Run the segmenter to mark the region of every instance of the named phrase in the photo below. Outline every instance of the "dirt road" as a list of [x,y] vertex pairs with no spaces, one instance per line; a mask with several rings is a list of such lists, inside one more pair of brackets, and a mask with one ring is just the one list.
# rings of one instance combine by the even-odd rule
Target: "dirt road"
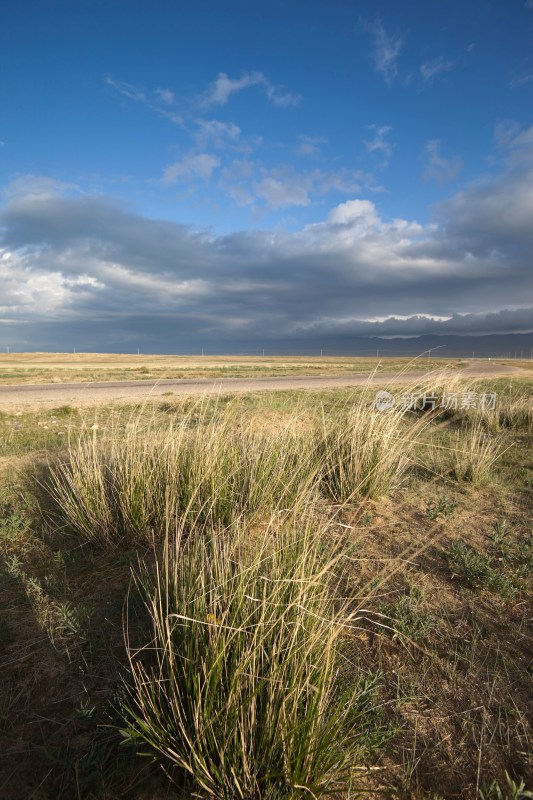
[[[415,370],[401,373],[381,372],[373,375],[361,374],[334,376],[251,378],[236,378],[184,380],[135,381],[46,384],[32,385],[9,385],[0,387],[0,410],[7,411],[57,407],[63,405],[86,406],[115,401],[124,402],[137,401],[169,395],[221,394],[276,390],[313,389],[360,386],[370,381],[374,386],[392,383],[420,383],[428,373]],[[514,376],[529,377],[526,372],[517,367],[493,364],[485,361],[474,363],[464,369],[448,374],[468,378],[484,378]],[[446,375],[445,370],[432,375]]]

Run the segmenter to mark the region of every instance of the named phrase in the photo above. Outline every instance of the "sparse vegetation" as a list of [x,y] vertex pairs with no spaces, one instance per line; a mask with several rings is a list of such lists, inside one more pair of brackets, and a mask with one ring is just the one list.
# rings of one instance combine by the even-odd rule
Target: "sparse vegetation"
[[494,562],[488,554],[478,552],[460,540],[451,544],[448,556],[448,563],[453,575],[464,581],[470,588],[483,587],[508,597],[514,595],[515,587],[512,581],[502,570],[502,565]]
[[469,410],[376,412],[369,392],[278,393],[196,401],[171,397],[144,407],[100,408],[94,416],[70,407],[0,417],[0,569],[0,797],[104,800],[193,797],[261,800],[318,796],[486,800],[530,797],[533,778],[530,643],[533,542],[530,518],[531,469],[530,382],[497,386],[503,404],[484,416]]
[[252,377],[343,374],[358,372],[365,373],[375,369],[399,372],[407,368],[411,370],[430,370],[444,367],[460,370],[464,364],[459,360],[453,360],[449,363],[441,359],[391,357],[387,358],[325,356],[321,357],[273,356],[155,356],[81,353],[73,354],[25,353],[0,354],[0,384],[27,383],[56,383],[131,380],[150,380],[237,377]]

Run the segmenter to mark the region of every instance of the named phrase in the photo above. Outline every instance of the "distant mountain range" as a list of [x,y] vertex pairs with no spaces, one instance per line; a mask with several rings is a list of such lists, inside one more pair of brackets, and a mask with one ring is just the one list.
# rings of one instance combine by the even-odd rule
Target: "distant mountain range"
[[[407,338],[355,337],[346,337],[324,336],[319,339],[298,339],[294,338],[275,341],[265,341],[265,355],[321,355],[370,356],[416,356],[431,351],[432,357],[447,358],[465,357],[529,359],[533,354],[533,333],[493,334],[473,336],[455,335],[425,335]],[[227,353],[253,355],[262,355],[262,348],[242,346],[242,342],[236,343],[232,346],[229,342],[205,348],[206,354]]]
[[[145,355],[155,354],[194,355],[235,355],[258,356],[294,355],[309,356],[349,356],[414,357],[422,354],[437,358],[494,358],[529,359],[533,357],[533,332],[526,333],[477,335],[473,336],[428,334],[409,338],[399,337],[394,338],[327,335],[319,337],[288,337],[256,339],[250,341],[222,339],[213,340],[206,336],[202,347],[198,346],[196,335],[194,344],[181,335],[178,341],[170,341],[163,347],[146,343],[140,352]],[[124,342],[109,342],[107,347],[101,348],[91,343],[85,352],[136,353],[137,349],[124,348]],[[52,348],[45,346],[44,351],[53,352]]]

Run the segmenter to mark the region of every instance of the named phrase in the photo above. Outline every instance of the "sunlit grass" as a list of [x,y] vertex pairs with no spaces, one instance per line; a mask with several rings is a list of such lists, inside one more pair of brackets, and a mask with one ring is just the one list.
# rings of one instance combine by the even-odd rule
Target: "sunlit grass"
[[177,778],[186,773],[197,796],[222,800],[248,800],[317,797],[349,788],[376,746],[388,737],[380,727],[374,694],[375,679],[361,674],[346,691],[338,689],[339,641],[346,636],[356,619],[347,602],[334,603],[335,588],[343,568],[343,551],[308,523],[273,525],[251,542],[247,530],[235,526],[230,532],[197,531],[185,538],[180,530],[168,540],[154,575],[143,569],[137,575],[137,586],[144,597],[150,632],[144,646],[129,641],[130,680],[122,711],[125,721],[124,735],[141,741],[167,765],[178,768]]

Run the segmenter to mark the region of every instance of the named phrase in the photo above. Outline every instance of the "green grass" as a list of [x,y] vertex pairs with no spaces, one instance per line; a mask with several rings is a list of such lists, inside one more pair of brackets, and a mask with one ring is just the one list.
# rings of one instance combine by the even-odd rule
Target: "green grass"
[[136,579],[146,599],[146,611],[152,627],[144,648],[137,642],[129,644],[131,681],[122,709],[125,720],[124,736],[144,742],[163,762],[189,777],[195,795],[220,800],[268,798],[272,800],[321,796],[349,789],[375,747],[385,739],[375,708],[375,681],[362,675],[344,692],[339,692],[336,678],[339,668],[338,645],[354,622],[346,604],[334,606],[336,571],[342,568],[342,554],[315,529],[293,525],[268,530],[252,545],[246,532],[233,529],[229,535],[199,532],[182,541],[180,536],[163,552],[154,577],[144,571]]
[[70,529],[83,534],[87,539],[118,546],[126,542],[148,540],[154,533],[160,536],[168,517],[183,523],[190,519],[227,525],[244,516],[268,515],[279,509],[293,506],[313,493],[318,464],[312,445],[297,429],[297,419],[291,418],[278,430],[257,430],[239,421],[231,407],[207,414],[199,404],[179,419],[171,421],[162,429],[149,422],[146,428],[138,417],[131,420],[125,431],[109,429],[99,438],[96,431],[89,431],[72,445],[66,460],[61,459],[52,466],[48,486],[59,516]]
[[409,457],[412,446],[409,441],[409,435],[416,437],[416,431],[412,430],[407,433],[403,424],[405,413],[392,410],[386,413],[375,411],[363,392],[354,405],[323,418],[319,441],[319,456],[322,467],[322,485],[327,496],[334,502],[342,503],[363,497],[376,498],[399,484],[410,462]]
[[533,792],[528,790],[525,783],[522,779],[515,781],[506,771],[505,776],[505,785],[503,788],[499,782],[495,781],[491,781],[489,785],[484,789],[480,789],[479,794],[479,800],[533,800]]
[[478,552],[461,541],[451,543],[448,555],[448,564],[453,576],[458,578],[471,588],[485,588],[504,597],[512,597],[517,589],[511,577],[504,572],[501,565],[487,554]]
[[445,519],[453,514],[459,505],[458,500],[452,498],[448,498],[447,494],[442,494],[434,501],[429,502],[426,507],[426,514],[431,521],[435,521],[441,518]]
[[[531,682],[529,630],[533,546],[530,523],[530,439],[522,408],[533,396],[525,382],[496,387],[511,417],[505,424],[463,412],[443,414],[379,413],[373,410],[373,391],[281,392],[204,400],[168,398],[149,404],[80,412],[70,407],[0,417],[0,667],[0,793],[10,800],[22,797],[93,800],[210,797],[260,800],[320,796],[330,791],[339,800],[360,796],[425,800],[431,797],[526,797],[532,762],[533,730],[528,716]],[[495,445],[481,479],[453,473],[454,459],[474,459],[488,441]],[[123,614],[132,567],[134,579]]]
[[117,546],[125,542],[146,541],[156,532],[159,536],[168,515],[180,522],[191,519],[227,525],[240,518],[267,517],[275,511],[317,501],[320,495],[338,504],[379,497],[399,484],[410,466],[418,438],[431,421],[431,416],[409,417],[407,411],[378,412],[373,405],[374,393],[369,390],[345,395],[346,401],[333,409],[293,410],[265,419],[249,411],[243,422],[243,400],[224,403],[162,404],[167,420],[135,413],[97,428],[92,426],[72,438],[67,456],[52,461],[47,485],[57,511],[56,521],[90,540]]
[[381,611],[389,619],[385,622],[392,628],[392,632],[413,641],[421,641],[427,638],[436,627],[434,616],[422,607],[425,599],[424,592],[412,584],[407,587],[406,592],[402,594],[393,601],[382,604]]

